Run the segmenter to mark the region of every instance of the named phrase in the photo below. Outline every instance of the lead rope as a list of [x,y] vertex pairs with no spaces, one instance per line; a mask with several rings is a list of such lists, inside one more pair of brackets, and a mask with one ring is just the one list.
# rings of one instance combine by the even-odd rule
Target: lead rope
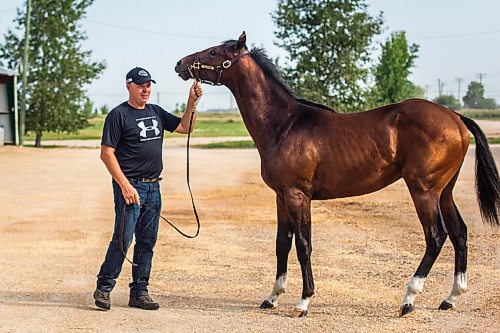
[[[194,113],[196,113],[197,106],[201,97],[197,97],[194,103],[193,110],[190,116],[190,120],[188,130],[187,146],[186,157],[186,176],[187,186],[189,191],[194,214],[196,219],[197,225],[197,230],[195,235],[188,235],[183,232],[167,219],[160,214],[159,217],[165,221],[180,234],[185,237],[191,239],[195,238],[199,235],[200,227],[200,223],[198,214],[196,209],[194,200],[190,184],[189,169],[190,171],[189,162],[189,155],[190,139],[193,119]],[[121,220],[119,230],[119,238],[120,248],[122,253],[127,261],[133,266],[139,266],[128,258],[124,249],[123,237],[125,214],[126,205],[124,205],[121,216]],[[144,207],[148,210],[154,212],[148,205],[144,204]]]

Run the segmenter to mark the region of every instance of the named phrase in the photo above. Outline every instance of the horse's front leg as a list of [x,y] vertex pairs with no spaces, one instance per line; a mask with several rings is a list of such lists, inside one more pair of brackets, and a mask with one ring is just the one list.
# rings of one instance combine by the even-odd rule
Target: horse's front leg
[[287,275],[287,265],[288,257],[291,247],[293,235],[291,227],[290,218],[286,207],[283,198],[276,194],[277,214],[277,230],[276,245],[277,267],[276,278],[274,286],[271,293],[269,295],[259,307],[263,309],[276,308],[278,304],[278,297],[285,292]]
[[301,301],[295,307],[292,314],[293,317],[303,317],[307,315],[310,301],[314,294],[314,284],[311,263],[312,244],[311,239],[311,199],[301,190],[293,189],[285,197],[285,201],[290,216],[292,228],[295,235],[295,242],[298,259],[301,266],[303,285]]

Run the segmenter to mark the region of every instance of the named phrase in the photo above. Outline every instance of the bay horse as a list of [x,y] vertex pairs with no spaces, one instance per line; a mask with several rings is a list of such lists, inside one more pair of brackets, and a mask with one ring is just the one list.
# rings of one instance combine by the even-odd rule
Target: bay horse
[[469,130],[476,139],[476,191],[483,220],[499,227],[500,191],[500,178],[484,133],[474,121],[449,109],[422,99],[410,99],[363,112],[348,114],[337,113],[329,107],[296,97],[281,77],[277,69],[261,49],[248,50],[245,32],[237,40],[229,40],[221,44],[187,56],[178,61],[175,70],[183,80],[192,78],[217,85],[225,85],[233,93],[245,124],[256,145],[261,161],[261,174],[265,183],[276,192],[277,220],[276,254],[277,260],[276,280],[271,292],[261,305],[262,309],[275,308],[287,285],[287,262],[294,235],[298,259],[300,263],[303,283],[302,296],[292,313],[295,318],[307,315],[310,301],[315,292],[311,263],[311,201],[356,196],[380,190],[402,177],[406,183],[424,232],[426,249],[420,264],[408,284],[400,309],[400,317],[413,311],[415,297],[422,292],[425,280],[448,235],[455,250],[454,280],[450,294],[438,307],[442,310],[453,308],[457,299],[467,288],[467,228],[455,204],[452,193],[470,141]]

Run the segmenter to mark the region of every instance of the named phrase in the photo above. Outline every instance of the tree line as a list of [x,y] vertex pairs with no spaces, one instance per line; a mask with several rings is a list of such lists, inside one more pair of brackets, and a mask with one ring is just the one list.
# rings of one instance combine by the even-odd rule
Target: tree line
[[[285,50],[288,55],[284,62],[276,58],[277,64],[286,80],[298,96],[330,106],[341,112],[353,112],[413,97],[424,97],[424,89],[408,80],[418,55],[419,45],[408,42],[404,31],[393,31],[384,43],[375,46],[372,40],[384,30],[383,12],[373,16],[368,13],[366,0],[278,0],[276,10],[271,14],[276,26],[275,34],[278,39],[277,45]],[[82,50],[82,42],[87,38],[78,23],[95,0],[33,0],[25,0],[25,6],[17,10],[17,16],[14,21],[14,29],[10,29],[4,34],[5,42],[0,45],[0,64],[24,74],[26,81],[19,84],[21,107],[26,113],[25,131],[36,133],[35,146],[40,147],[44,132],[75,132],[87,126],[89,117],[93,114],[93,105],[88,96],[85,88],[102,73],[106,66],[105,61],[93,61],[91,50]],[[471,82],[463,99],[464,106],[470,108],[493,108],[497,106],[495,100],[484,97],[484,86],[479,82]],[[458,110],[462,104],[451,94],[436,97],[435,102]],[[372,54],[378,46],[381,50],[376,64],[372,66]],[[99,112],[106,113],[110,110],[104,105]],[[23,66],[23,58],[28,60]]]
[[[384,20],[382,11],[374,16],[368,14],[366,0],[278,0],[277,10],[272,15],[277,28],[275,34],[279,41],[276,45],[286,50],[288,55],[285,63],[280,66],[285,80],[289,82],[298,95],[316,102],[326,104],[340,111],[353,112],[395,102],[411,97],[424,98],[425,90],[410,81],[409,76],[418,56],[419,45],[408,43],[405,31],[392,32],[387,40],[380,45],[380,54],[375,65],[371,65],[371,54],[376,50],[372,40],[383,31]],[[473,81],[469,84],[467,93],[463,98],[463,105],[467,108],[497,108],[496,100],[485,97],[482,83]],[[461,109],[461,104],[453,95],[442,95],[433,99],[437,103],[455,109]]]
[[[26,0],[24,8],[18,9],[13,28],[4,33],[5,41],[0,47],[0,61],[3,66],[7,66],[21,73],[27,72],[27,82],[20,82],[19,91],[24,84],[24,94],[20,93],[20,109],[25,110],[25,131],[36,133],[35,146],[40,147],[44,132],[61,132],[74,133],[88,125],[88,106],[90,102],[85,87],[100,75],[106,66],[104,61],[92,61],[90,51],[82,50],[82,43],[87,37],[78,24],[94,0]],[[26,53],[28,60],[24,69],[22,60]],[[20,133],[22,137],[26,133]]]

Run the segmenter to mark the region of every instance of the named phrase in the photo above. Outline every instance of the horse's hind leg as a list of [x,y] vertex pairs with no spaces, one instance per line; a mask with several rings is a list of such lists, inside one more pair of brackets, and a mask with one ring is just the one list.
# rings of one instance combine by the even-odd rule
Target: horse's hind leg
[[467,228],[453,200],[452,193],[452,189],[456,178],[449,184],[441,196],[441,208],[445,224],[455,251],[455,262],[454,281],[451,293],[441,304],[439,307],[440,310],[447,310],[454,307],[454,304],[458,296],[465,292],[467,288]]
[[292,229],[295,236],[295,244],[298,258],[301,268],[303,284],[301,301],[295,307],[292,314],[293,317],[303,317],[307,315],[310,301],[314,294],[314,284],[311,263],[312,244],[311,241],[311,200],[303,191],[296,189],[290,189],[285,195],[284,199],[289,213]]
[[285,292],[287,279],[287,266],[288,256],[291,249],[293,235],[288,211],[285,205],[283,198],[278,195],[276,196],[277,212],[277,229],[276,246],[277,266],[277,270],[275,283],[271,293],[269,295],[260,306],[260,308],[265,309],[273,308],[277,307],[279,296]]
[[407,290],[402,302],[400,314],[402,316],[414,310],[414,299],[423,289],[426,278],[439,254],[447,236],[440,210],[439,203],[439,193],[431,191],[412,190],[410,187],[410,190],[418,215],[424,231],[426,246],[425,253],[414,275],[407,286]]

